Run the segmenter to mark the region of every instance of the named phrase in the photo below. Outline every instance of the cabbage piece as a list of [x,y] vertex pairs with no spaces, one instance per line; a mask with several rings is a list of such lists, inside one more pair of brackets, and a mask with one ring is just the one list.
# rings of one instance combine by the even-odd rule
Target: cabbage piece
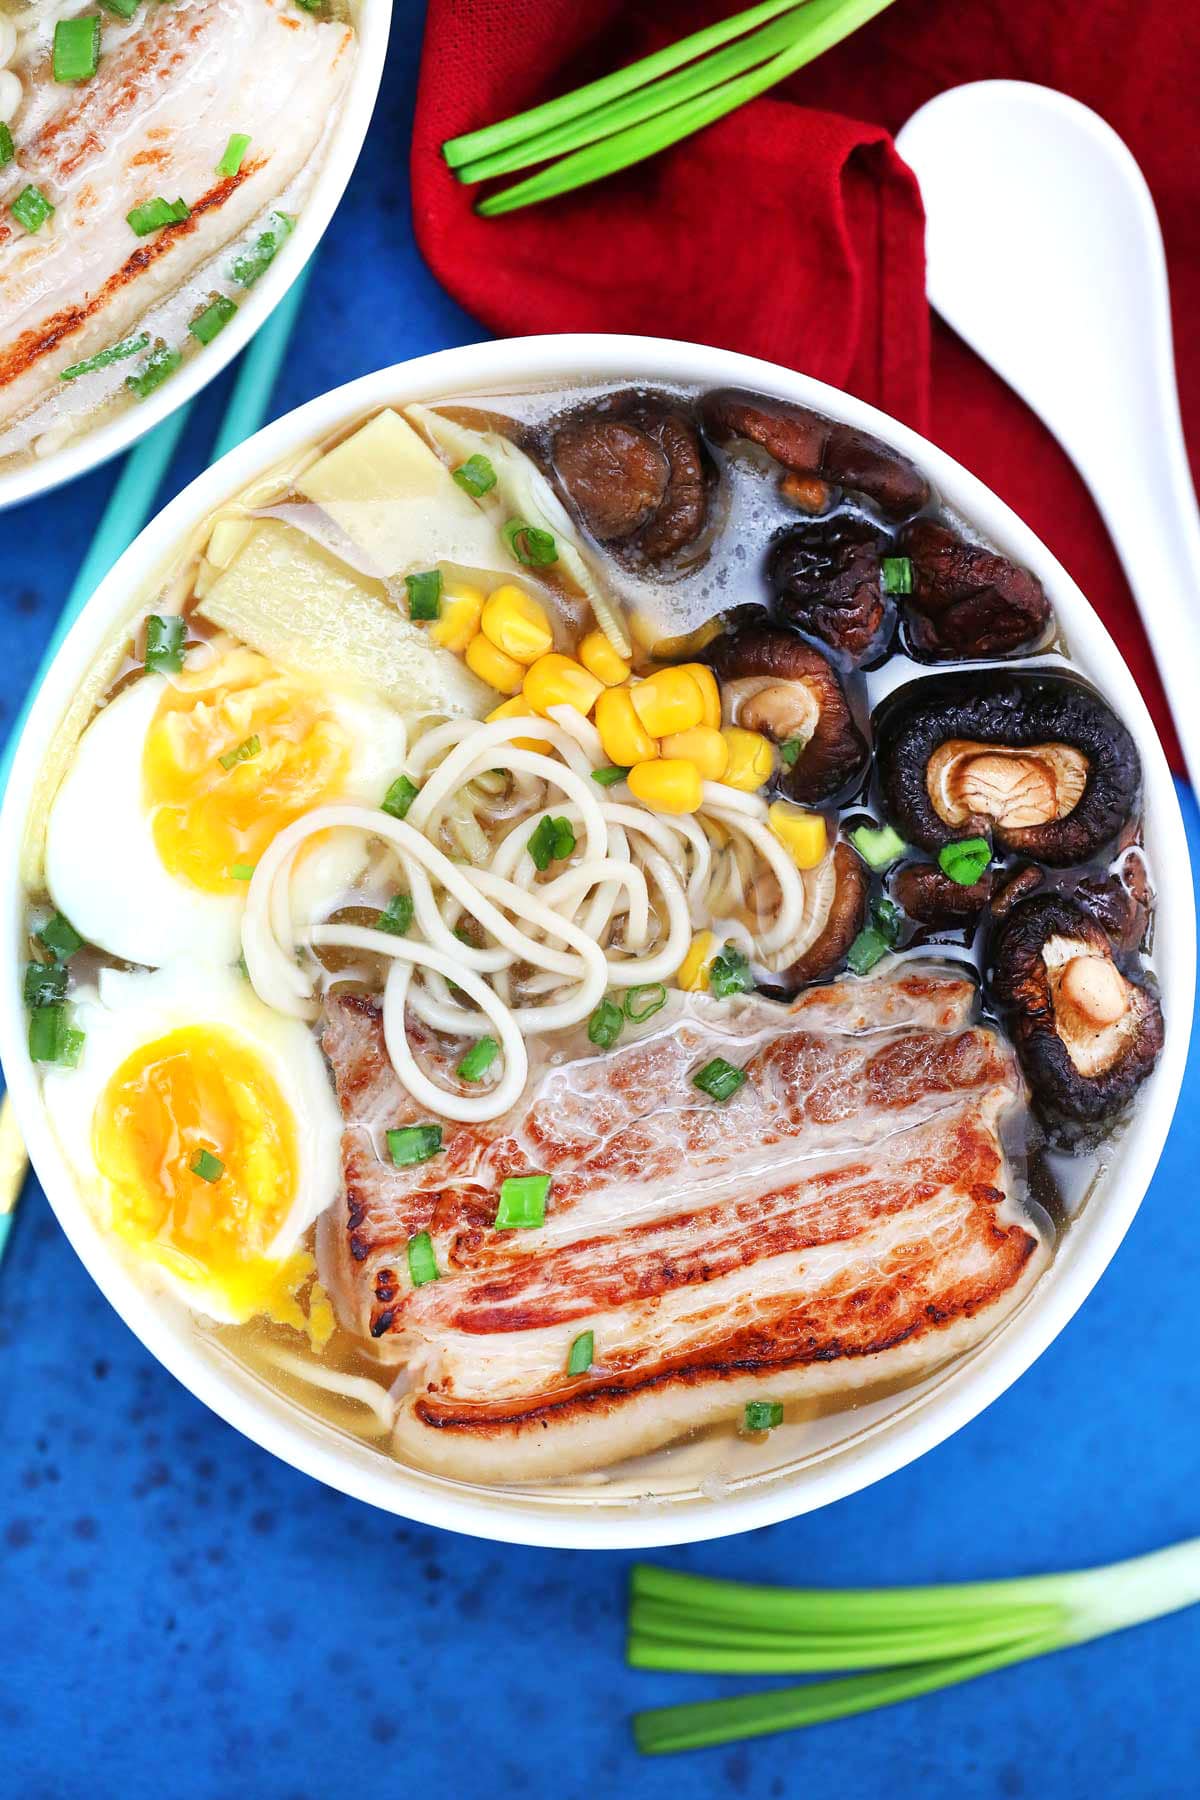
[[514,517],[553,533],[559,555],[551,570],[569,590],[588,600],[597,623],[621,656],[628,658],[632,651],[627,629],[618,607],[608,595],[577,534],[574,524],[542,470],[514,443],[497,430],[477,430],[424,405],[412,404],[404,409],[405,417],[425,435],[452,467],[458,467],[476,453],[487,458],[496,473],[496,485],[470,503],[496,521],[497,527]]

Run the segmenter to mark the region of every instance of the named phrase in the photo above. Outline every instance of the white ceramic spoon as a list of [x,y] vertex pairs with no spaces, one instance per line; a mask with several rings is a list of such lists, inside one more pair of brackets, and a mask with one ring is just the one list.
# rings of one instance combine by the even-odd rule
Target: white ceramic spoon
[[1029,83],[996,80],[964,85],[940,95],[914,114],[897,137],[898,149],[918,176],[927,212],[928,295],[934,308],[1034,409],[1071,457],[1096,500],[1122,560],[1161,673],[1193,784],[1200,791],[1200,521],[1184,444],[1175,376],[1166,266],[1159,224],[1147,184],[1127,146],[1097,114],[1061,93]]

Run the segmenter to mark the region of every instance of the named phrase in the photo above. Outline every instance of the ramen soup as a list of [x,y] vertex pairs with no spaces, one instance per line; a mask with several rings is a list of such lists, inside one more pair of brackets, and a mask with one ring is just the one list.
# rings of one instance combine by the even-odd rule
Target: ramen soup
[[792,1432],[916,1385],[998,1329],[1039,1280],[1162,1045],[1162,1015],[1147,958],[1152,880],[1139,843],[1139,757],[1123,722],[1073,668],[1041,584],[946,514],[917,466],[862,432],[757,393],[603,389],[385,408],[264,477],[206,522],[76,698],[41,777],[27,840],[29,1034],[50,1119],[88,1205],[131,1263],[265,1378],[409,1463],[467,1481],[505,1484],[638,1467],[639,1491],[663,1492],[703,1446],[713,1470],[769,1461]]
[[357,42],[345,0],[104,0],[100,11],[48,0],[0,0],[0,470],[53,453],[83,429],[145,399],[214,340],[281,249],[310,190],[352,70]]

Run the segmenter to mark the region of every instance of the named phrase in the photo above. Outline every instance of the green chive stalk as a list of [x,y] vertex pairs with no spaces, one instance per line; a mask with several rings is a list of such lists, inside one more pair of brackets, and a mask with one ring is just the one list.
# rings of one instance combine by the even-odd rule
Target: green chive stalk
[[849,1670],[872,1671],[770,1692],[655,1709],[634,1715],[635,1742],[646,1755],[696,1748],[812,1725],[886,1706],[1181,1610],[1200,1601],[1200,1543],[1200,1537],[1158,1552],[1097,1569],[1047,1576],[939,1587],[845,1590],[758,1587],[640,1566],[633,1570],[628,1654],[634,1667],[737,1674]]

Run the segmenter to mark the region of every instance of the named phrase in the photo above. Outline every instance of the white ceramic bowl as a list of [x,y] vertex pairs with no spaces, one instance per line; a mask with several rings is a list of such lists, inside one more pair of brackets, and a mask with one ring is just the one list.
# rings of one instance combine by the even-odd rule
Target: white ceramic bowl
[[0,474],[0,511],[53,489],[98,467],[133,444],[188,401],[220,373],[246,345],[300,275],[323,236],[355,168],[370,121],[383,72],[393,0],[361,0],[357,23],[359,43],[355,67],[343,103],[343,110],[312,189],[287,244],[239,305],[237,314],[214,341],[144,402],[122,409],[109,421],[82,433],[54,453]]
[[[0,1055],[35,1168],[71,1244],[120,1315],[158,1359],[205,1403],[256,1442],[314,1478],[378,1506],[426,1523],[507,1541],[571,1547],[643,1547],[714,1537],[769,1523],[819,1507],[874,1482],[931,1448],[980,1412],[1029,1366],[1075,1313],[1113,1255],[1140,1204],[1163,1146],[1181,1083],[1191,1024],[1195,946],[1187,847],[1170,773],[1140,694],[1107,632],[1062,567],[1003,503],[947,455],[874,409],[818,382],[753,359],[687,344],[632,337],[566,336],[487,343],[430,355],[349,384],[278,420],[203,473],[144,530],[89,601],[44,681],[22,736],[0,819],[0,941],[10,946],[0,971]],[[159,562],[202,516],[269,464],[371,409],[463,391],[619,379],[744,385],[789,397],[882,436],[918,462],[945,499],[1006,552],[1041,576],[1079,664],[1113,704],[1137,739],[1144,769],[1146,838],[1153,866],[1172,875],[1159,891],[1154,950],[1164,989],[1166,1040],[1159,1066],[1141,1093],[1136,1128],[1119,1139],[1105,1181],[1063,1239],[1051,1268],[1017,1314],[970,1356],[905,1393],[839,1417],[837,1439],[817,1444],[783,1469],[734,1483],[719,1495],[685,1482],[667,1499],[647,1501],[634,1483],[509,1491],[471,1488],[398,1465],[309,1416],[237,1363],[182,1313],[138,1285],[86,1212],[43,1113],[27,1046],[21,987],[22,896],[15,879],[22,828],[37,767],[78,682]]]

